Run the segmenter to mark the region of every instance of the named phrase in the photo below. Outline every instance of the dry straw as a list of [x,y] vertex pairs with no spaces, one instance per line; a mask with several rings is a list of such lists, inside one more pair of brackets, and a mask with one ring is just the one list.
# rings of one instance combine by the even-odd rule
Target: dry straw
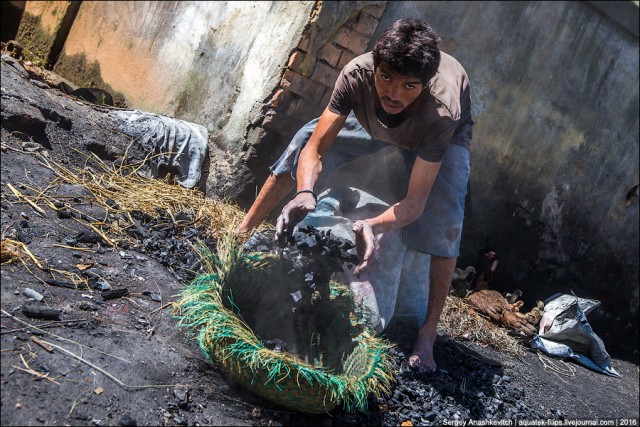
[[[215,238],[236,228],[241,222],[244,212],[235,204],[211,198],[205,198],[204,194],[197,190],[184,188],[165,180],[149,178],[140,173],[141,166],[109,166],[96,156],[90,157],[86,156],[86,167],[75,169],[67,168],[53,161],[42,157],[46,166],[56,174],[57,178],[48,188],[54,187],[62,183],[83,186],[95,197],[92,202],[105,208],[107,212],[120,213],[122,217],[130,220],[123,223],[110,221],[106,218],[92,218],[92,222],[99,233],[108,224],[109,234],[120,239],[125,238],[124,229],[134,226],[130,213],[137,210],[153,217],[158,216],[160,212],[164,212],[172,218],[179,212],[193,214],[194,220],[189,224],[180,224],[185,227],[191,224],[204,225],[206,229],[205,233]],[[46,197],[46,189],[40,193],[40,197],[48,199],[53,197]],[[46,200],[52,209],[57,209],[50,200]]]
[[438,327],[451,336],[468,340],[483,346],[490,346],[515,357],[522,357],[525,353],[525,348],[521,342],[509,334],[507,330],[493,323],[489,320],[481,315],[471,306],[461,298],[455,296],[449,295],[446,300],[445,306],[439,321]]

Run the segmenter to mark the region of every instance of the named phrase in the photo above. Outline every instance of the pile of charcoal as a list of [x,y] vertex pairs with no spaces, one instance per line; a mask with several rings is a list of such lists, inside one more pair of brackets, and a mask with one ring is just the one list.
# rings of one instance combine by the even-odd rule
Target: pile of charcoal
[[209,249],[215,247],[215,242],[205,233],[206,229],[204,225],[196,225],[194,214],[184,212],[180,212],[172,216],[163,210],[158,210],[156,217],[137,211],[130,212],[135,226],[128,229],[129,235],[137,239],[138,243],[131,248],[137,251],[152,256],[163,265],[173,271],[181,281],[188,282],[194,279],[201,271],[201,264],[196,253],[193,243],[198,240]]
[[359,262],[359,258],[353,251],[354,245],[349,241],[332,235],[330,230],[319,230],[312,226],[304,226],[296,229],[291,235],[276,241],[274,229],[259,233],[254,233],[244,246],[244,251],[278,254],[284,259],[290,261],[292,268],[305,271],[305,283],[313,289],[316,284],[323,283],[328,283],[333,273],[342,272],[344,263],[350,268]]
[[[563,411],[540,405],[531,406],[527,401],[525,390],[521,387],[514,385],[511,377],[505,373],[502,365],[485,360],[481,361],[460,350],[458,346],[450,342],[442,345],[437,349],[441,359],[447,360],[447,367],[441,367],[433,374],[420,373],[409,368],[407,361],[408,357],[400,349],[391,349],[390,354],[396,363],[394,389],[389,396],[377,398],[370,395],[367,412],[348,413],[342,410],[335,411],[327,421],[331,425],[374,425],[387,426],[410,425],[465,425],[471,420],[484,420],[486,424],[510,422],[514,426],[517,420],[535,420],[562,419],[567,416]],[[301,425],[310,421],[308,416],[297,414],[288,417],[282,424]]]
[[397,383],[392,396],[378,403],[385,410],[378,413],[382,425],[397,425],[409,419],[415,425],[441,425],[447,421],[484,420],[512,420],[552,418],[563,414],[550,413],[542,408],[533,408],[524,403],[524,388],[511,385],[511,378],[495,367],[487,366],[482,367],[478,366],[473,367],[463,361],[462,353],[457,353],[461,363],[450,370],[440,368],[433,374],[421,374],[409,368],[404,360],[396,374]]

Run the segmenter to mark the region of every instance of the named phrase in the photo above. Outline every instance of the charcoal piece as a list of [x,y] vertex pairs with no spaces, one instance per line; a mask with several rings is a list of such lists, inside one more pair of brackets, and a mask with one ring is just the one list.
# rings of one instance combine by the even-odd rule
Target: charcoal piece
[[302,298],[302,294],[301,291],[297,291],[295,292],[290,294],[292,299],[293,299],[295,303],[299,302]]
[[83,271],[82,272],[83,275],[89,277],[96,279],[100,279],[104,274],[103,270],[98,267],[92,267]]
[[62,310],[60,309],[44,308],[33,305],[27,305],[21,310],[26,317],[30,318],[46,320],[60,320],[60,317]]
[[31,238],[24,233],[20,231],[18,231],[17,230],[16,235],[19,241],[23,243],[28,245],[29,244],[32,242]]
[[106,201],[105,199],[105,204],[115,209],[119,209],[120,208],[118,204],[112,199],[107,199]]
[[101,279],[96,280],[96,281],[93,285],[94,288],[102,292],[111,290],[111,287],[109,283],[105,280],[100,278]]
[[69,236],[65,238],[65,244],[68,246],[73,246],[77,245],[78,242],[76,238],[71,236]]
[[160,295],[161,294],[155,293],[150,293],[150,295],[149,295],[152,301],[159,302],[163,301]]
[[96,233],[92,231],[80,231],[75,237],[76,241],[80,243],[84,243],[93,244],[102,241],[102,237]]
[[68,288],[72,289],[76,289],[76,287],[74,283],[66,281],[62,281],[50,279],[45,279],[45,283],[52,286]]
[[73,213],[67,210],[58,210],[57,213],[57,217],[61,219],[69,219],[73,217]]
[[178,221],[189,221],[193,219],[191,215],[185,212],[181,211],[182,212],[178,212],[175,216],[175,220]]
[[102,292],[102,299],[105,301],[113,299],[120,298],[129,294],[129,292],[127,288],[121,288],[123,289],[119,289]]
[[59,201],[56,201],[52,204],[58,209],[60,209],[64,207],[65,205],[64,203]]
[[128,414],[124,414],[121,418],[118,424],[122,426],[133,427],[137,426],[137,421],[132,417]]
[[304,281],[308,284],[313,283],[314,279],[314,277],[313,272],[312,272],[305,273],[305,275]]
[[19,223],[20,228],[29,228],[30,226],[27,220],[21,220]]
[[99,307],[86,301],[82,301],[81,303],[80,301],[79,307],[81,310],[90,311],[95,311],[99,310]]

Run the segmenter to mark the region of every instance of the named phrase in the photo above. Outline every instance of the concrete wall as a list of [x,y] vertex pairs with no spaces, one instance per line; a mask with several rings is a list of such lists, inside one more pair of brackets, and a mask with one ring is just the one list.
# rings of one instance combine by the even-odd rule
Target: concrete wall
[[[475,125],[472,146],[472,172],[460,265],[476,264],[478,250],[488,246],[496,251],[500,260],[494,281],[495,286],[504,290],[523,289],[525,301],[532,303],[556,292],[574,292],[579,296],[602,300],[602,308],[588,317],[607,346],[627,347],[630,335],[637,358],[639,267],[638,199],[627,202],[627,194],[639,183],[639,125],[638,36],[585,2],[390,2],[373,39],[397,19],[408,17],[420,18],[430,23],[443,38],[443,50],[457,58],[467,70],[471,83]],[[637,16],[637,2],[625,2]]]
[[297,45],[315,2],[229,2],[83,1],[65,45],[63,54],[53,70],[81,85],[105,83],[114,91],[121,93],[131,107],[172,116],[202,124],[213,134],[223,129],[222,139],[235,142],[242,140],[247,120],[255,104],[262,102],[279,82],[283,66],[290,52]]

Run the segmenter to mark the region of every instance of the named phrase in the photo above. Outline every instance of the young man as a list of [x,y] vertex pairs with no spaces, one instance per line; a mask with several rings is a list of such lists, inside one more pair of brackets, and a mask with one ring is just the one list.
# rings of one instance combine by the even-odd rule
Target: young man
[[[464,203],[469,175],[469,147],[473,122],[470,110],[470,88],[465,70],[455,59],[439,50],[439,36],[424,22],[412,18],[395,22],[376,43],[374,50],[357,57],[344,67],[337,81],[329,104],[320,117],[305,125],[296,135],[281,157],[271,168],[271,174],[237,231],[248,231],[261,222],[288,193],[295,181],[297,192],[294,197],[283,209],[276,226],[276,236],[292,232],[295,225],[316,208],[317,197],[313,190],[321,178],[325,178],[338,167],[354,159],[371,153],[390,143],[401,147],[413,160],[406,196],[378,216],[354,222],[352,228],[363,250],[361,263],[354,271],[356,277],[374,263],[382,249],[377,240],[386,233],[397,232],[403,244],[402,258],[430,264],[429,272],[419,286],[429,287],[425,293],[418,289],[420,295],[428,295],[428,303],[410,359],[410,365],[415,369],[434,371],[433,345],[437,336],[436,326],[444,305],[458,256],[464,211]],[[412,290],[403,292],[410,299]]]

